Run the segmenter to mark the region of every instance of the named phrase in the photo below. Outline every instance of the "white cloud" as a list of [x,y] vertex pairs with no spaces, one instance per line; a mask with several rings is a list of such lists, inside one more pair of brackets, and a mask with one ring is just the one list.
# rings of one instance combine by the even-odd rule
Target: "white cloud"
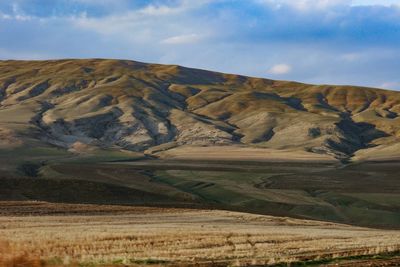
[[161,43],[166,44],[186,44],[197,43],[200,39],[201,41],[201,36],[200,36],[196,34],[189,34],[187,35],[180,35],[167,38],[161,41]]
[[115,4],[116,1],[114,0],[71,0],[71,2],[83,3],[85,4],[102,5]]
[[360,6],[375,5],[386,6],[390,6],[395,5],[400,6],[400,1],[398,0],[353,0],[352,3],[353,6]]
[[2,13],[0,11],[0,19],[13,19],[13,17],[11,15]]
[[0,10],[0,19],[7,20],[25,21],[33,19],[33,17],[25,14],[19,7],[16,3],[13,3],[12,6],[12,13],[10,14],[2,13]]
[[[84,16],[69,18],[77,28],[96,32],[106,37],[112,36],[116,36],[120,39],[127,40],[130,42],[149,43],[153,44],[157,43],[168,44],[173,44],[194,43],[201,39],[201,35],[205,34],[202,30],[202,24],[191,25],[193,18],[189,16],[191,10],[199,8],[211,0],[188,1],[182,0],[174,5],[159,5],[151,4],[139,9],[126,11],[121,13],[113,14],[103,17],[88,17]],[[189,31],[199,31],[202,34],[181,34]]]
[[343,54],[339,57],[343,60],[349,62],[354,62],[360,59],[361,59],[362,55],[358,53],[354,52],[355,53],[349,53]]
[[290,65],[286,64],[276,64],[278,65],[274,65],[271,69],[270,67],[269,72],[271,74],[277,75],[281,75],[289,73],[292,69],[292,67]]
[[158,16],[161,15],[168,15],[176,13],[178,13],[181,11],[180,8],[175,7],[163,6],[158,6],[150,5],[146,7],[139,11],[139,13],[146,15]]
[[351,2],[351,0],[259,0],[259,2],[262,2],[275,7],[276,8],[280,8],[283,6],[288,6],[294,8],[298,10],[305,11],[319,9],[325,9],[337,6],[349,5]]
[[331,8],[340,6],[344,7],[359,6],[371,6],[375,5],[380,6],[400,6],[400,0],[256,0],[259,2],[264,3],[279,9],[284,6],[292,7],[300,11],[319,10],[323,10]]
[[379,87],[381,88],[388,89],[400,89],[400,82],[386,82],[382,83]]
[[166,15],[181,13],[187,12],[191,9],[199,8],[206,4],[213,1],[211,0],[198,0],[194,1],[190,0],[180,0],[177,5],[157,5],[151,4],[147,6],[140,10],[139,9],[139,13],[146,15],[151,15],[155,16]]

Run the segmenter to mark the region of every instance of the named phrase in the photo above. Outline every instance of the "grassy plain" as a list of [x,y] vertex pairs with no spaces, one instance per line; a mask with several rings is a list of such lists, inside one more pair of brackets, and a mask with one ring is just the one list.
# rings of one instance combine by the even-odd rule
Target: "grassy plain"
[[281,215],[349,223],[358,225],[388,227],[400,227],[400,208],[398,199],[400,194],[399,169],[397,162],[375,162],[352,164],[345,166],[336,166],[328,164],[314,163],[252,163],[226,162],[225,165],[220,162],[216,165],[205,163],[201,166],[198,161],[191,169],[181,165],[180,161],[177,167],[171,162],[169,167],[162,166],[155,172],[154,179],[162,182],[186,192],[194,194],[205,201],[219,205],[241,208],[243,210],[266,214]]

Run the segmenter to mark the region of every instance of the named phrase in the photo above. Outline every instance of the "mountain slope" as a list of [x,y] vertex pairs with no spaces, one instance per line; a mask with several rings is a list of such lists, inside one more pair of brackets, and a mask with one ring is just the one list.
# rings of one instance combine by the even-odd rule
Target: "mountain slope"
[[392,146],[400,141],[400,92],[348,86],[313,85],[240,76],[193,69],[172,65],[146,64],[132,61],[90,59],[82,60],[26,61],[0,61],[0,149],[32,144],[39,145],[51,144],[77,153],[94,148],[119,149],[152,153],[180,146],[252,146],[273,149],[281,149],[326,154],[344,160],[356,154],[358,159],[370,159],[377,154],[380,158],[400,156],[400,152],[393,151]]

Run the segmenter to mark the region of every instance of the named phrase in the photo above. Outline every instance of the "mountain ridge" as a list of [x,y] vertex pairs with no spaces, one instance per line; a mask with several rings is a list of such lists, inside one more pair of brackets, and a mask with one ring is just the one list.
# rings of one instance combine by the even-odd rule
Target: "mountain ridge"
[[96,148],[147,152],[152,154],[173,148],[207,146],[238,146],[282,150],[304,151],[330,156],[341,160],[356,159],[391,158],[400,156],[392,147],[400,142],[400,92],[356,86],[312,85],[288,81],[281,81],[215,72],[172,65],[150,64],[126,60],[92,59],[64,59],[40,61],[0,61],[0,147],[6,148],[31,143],[52,145],[77,153]]

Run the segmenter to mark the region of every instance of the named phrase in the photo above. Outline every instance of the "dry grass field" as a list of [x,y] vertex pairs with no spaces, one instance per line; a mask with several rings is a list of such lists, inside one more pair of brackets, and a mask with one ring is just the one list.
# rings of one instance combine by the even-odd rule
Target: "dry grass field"
[[319,162],[332,163],[336,162],[335,158],[328,155],[312,153],[302,150],[294,150],[274,149],[239,146],[213,146],[203,147],[182,146],[157,153],[154,153],[161,159],[175,160],[210,161],[240,161],[277,162]]
[[394,253],[392,258],[386,260],[376,259],[381,265],[367,265],[370,266],[397,266],[383,264],[399,264],[400,260],[395,257],[400,249],[400,231],[370,229],[331,223],[217,210],[201,210],[111,206],[60,204],[52,204],[41,202],[1,202],[0,207],[0,266],[5,267],[28,266],[122,266],[155,265],[188,266],[195,263],[199,266],[232,266],[285,264],[295,262],[320,261],[325,263],[334,258],[342,258],[344,266],[365,266],[376,260],[361,260],[362,265],[346,265],[345,259],[355,259],[363,255],[376,255],[384,253]]

